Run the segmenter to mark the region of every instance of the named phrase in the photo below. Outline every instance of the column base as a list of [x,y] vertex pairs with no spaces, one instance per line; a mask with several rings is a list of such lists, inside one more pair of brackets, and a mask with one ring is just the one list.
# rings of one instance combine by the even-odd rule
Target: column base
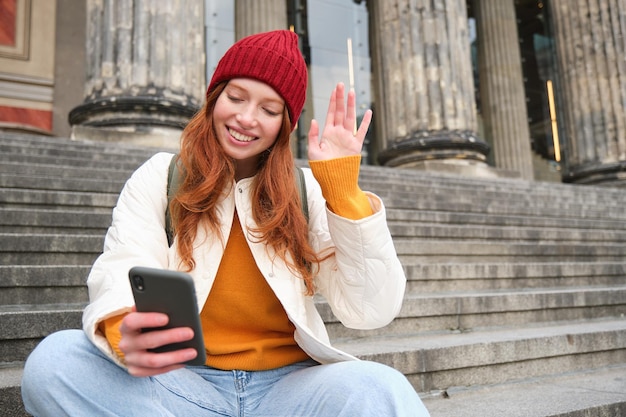
[[445,174],[455,175],[478,178],[499,178],[522,179],[519,172],[500,169],[485,164],[480,162],[465,160],[426,160],[413,163],[415,164],[402,166],[403,169],[413,169],[423,171]]
[[69,112],[68,121],[71,126],[79,125],[95,127],[118,129],[125,129],[129,126],[138,131],[151,129],[155,126],[169,128],[182,129],[199,109],[199,105],[195,105],[191,98],[183,96],[179,96],[175,98],[166,98],[164,92],[155,91],[154,95],[118,96],[110,96],[87,100],[73,109]]
[[136,145],[158,147],[170,149],[178,149],[182,130],[198,109],[191,98],[180,95],[176,97],[165,97],[165,93],[155,90],[153,95],[144,94],[136,95],[123,95],[103,97],[95,99],[89,99],[71,111],[68,118],[71,126],[71,138],[83,140],[132,143]]
[[378,160],[383,165],[393,167],[400,167],[413,166],[424,161],[442,160],[451,161],[472,161],[476,164],[482,164],[487,166],[487,156],[490,151],[490,146],[470,130],[441,130],[439,131],[421,131],[415,132],[405,138],[396,139],[384,150],[379,153]]
[[113,128],[94,127],[79,125],[73,125],[71,132],[71,139],[75,140],[101,142],[116,142],[141,146],[161,148],[174,151],[178,151],[180,147],[180,137],[183,130],[159,126],[155,126],[148,129],[134,130],[132,126]]
[[626,188],[626,161],[617,161],[617,162],[601,164],[592,164],[581,166],[570,167],[569,172],[563,176],[563,182],[585,185],[594,185],[612,187]]

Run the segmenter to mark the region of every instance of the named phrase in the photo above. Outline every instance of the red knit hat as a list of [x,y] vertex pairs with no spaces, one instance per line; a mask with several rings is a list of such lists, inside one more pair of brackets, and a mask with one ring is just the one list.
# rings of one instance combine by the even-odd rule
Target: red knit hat
[[285,101],[293,130],[300,115],[305,102],[307,85],[307,67],[298,46],[298,36],[293,32],[286,30],[278,30],[251,35],[244,38],[233,44],[220,60],[210,82],[207,91],[207,96],[220,82],[236,78],[252,78],[263,82],[271,86]]

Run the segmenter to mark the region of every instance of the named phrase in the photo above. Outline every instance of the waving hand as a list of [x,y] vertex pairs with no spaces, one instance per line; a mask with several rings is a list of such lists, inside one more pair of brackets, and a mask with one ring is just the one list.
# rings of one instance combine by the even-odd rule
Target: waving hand
[[308,135],[308,160],[323,160],[355,155],[359,155],[372,117],[372,110],[367,110],[359,127],[355,134],[356,113],[355,94],[353,90],[348,93],[347,108],[344,102],[345,88],[343,83],[338,83],[331,95],[324,129],[320,138],[319,126],[316,120],[312,120]]

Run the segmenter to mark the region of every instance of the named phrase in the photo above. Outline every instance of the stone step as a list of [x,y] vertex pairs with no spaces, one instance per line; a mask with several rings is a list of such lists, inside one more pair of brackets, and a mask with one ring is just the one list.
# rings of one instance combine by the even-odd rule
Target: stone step
[[0,134],[0,143],[7,145],[13,145],[29,147],[49,147],[66,151],[76,150],[83,151],[87,151],[92,154],[103,154],[142,155],[151,154],[160,150],[167,150],[164,148],[142,146],[121,142],[110,142],[79,140],[74,140],[67,138],[45,136],[15,133],[2,131]]
[[[374,190],[385,198],[398,194],[409,200],[420,202],[431,200],[452,201],[459,203],[475,202],[481,205],[488,203],[493,204],[506,204],[512,202],[522,202],[552,207],[557,213],[561,210],[573,206],[594,207],[601,206],[618,207],[626,202],[626,195],[618,190],[604,188],[551,183],[551,187],[542,187],[539,183],[518,181],[509,182],[505,181],[493,180],[483,186],[478,182],[475,183],[468,179],[464,179],[462,183],[449,178],[436,178],[428,184],[423,183],[420,173],[406,173],[401,170],[403,176],[398,176],[397,170],[378,167],[364,166],[361,171],[360,182],[363,189]],[[376,177],[366,174],[369,169],[378,171]]]
[[507,384],[459,388],[452,387],[436,395],[422,395],[423,400],[432,417],[530,417],[615,417],[626,416],[626,384],[623,379],[626,374],[626,365],[622,363],[575,372],[564,372],[553,376],[534,378]]
[[108,193],[119,193],[124,185],[124,181],[120,181],[104,180],[96,178],[66,178],[46,176],[42,175],[38,176],[14,175],[15,174],[0,173],[0,188],[11,188],[41,190],[72,191]]
[[626,316],[626,285],[620,283],[615,285],[600,287],[578,287],[530,289],[511,291],[474,291],[431,294],[408,294],[397,320],[395,334],[449,330],[467,331],[472,329],[514,327],[523,326],[536,323],[588,320]]
[[82,178],[105,181],[118,181],[125,182],[132,172],[127,170],[122,171],[109,168],[99,169],[88,167],[76,167],[57,165],[53,163],[47,164],[25,164],[9,161],[0,160],[0,172],[2,173],[25,176],[42,176],[58,178],[69,178],[71,179]]
[[[426,294],[408,294],[398,318],[388,326],[378,331],[377,334],[395,335],[446,330],[464,330],[477,328],[522,325],[529,323],[564,321],[626,316],[626,287],[615,285],[608,287],[553,288],[513,291],[503,291]],[[22,312],[31,304],[66,303],[87,303],[87,294],[85,282],[89,267],[79,267],[71,269],[64,267],[5,267],[0,268],[0,273],[6,283],[0,287],[0,305],[21,304],[25,307],[10,307]],[[328,326],[329,332],[334,338],[355,337],[372,333],[346,329],[339,323],[325,303],[321,300],[317,307]],[[42,286],[41,279],[44,275],[52,278]]]
[[[336,345],[366,359],[380,361],[396,367],[407,374],[419,392],[432,394],[452,387],[486,385],[542,376],[548,368],[553,373],[579,371],[585,360],[591,360],[596,367],[622,363],[626,360],[626,322],[622,320],[578,322],[537,327],[522,326],[501,330],[488,330],[457,334],[422,334],[404,337],[379,335],[368,337],[334,340]],[[0,313],[0,329],[9,329],[6,336],[26,338],[20,343],[1,343],[2,357],[13,363],[21,362],[20,355],[25,358],[40,337],[60,328],[79,328],[82,306],[61,309],[56,306],[37,306],[37,311],[23,309],[17,310],[4,308]],[[28,327],[28,333],[13,334],[10,329]]]
[[[377,336],[397,337],[403,335],[449,331],[465,332],[488,328],[521,327],[532,324],[566,322],[622,317],[626,317],[626,284],[604,287],[583,287],[532,289],[512,291],[473,291],[430,294],[408,294],[405,298],[402,308],[397,318],[389,325],[375,332]],[[372,331],[347,329],[337,319],[324,301],[319,301],[317,306],[333,339],[367,337]]]
[[[548,222],[536,217],[495,218],[489,215],[477,214],[470,217],[466,214],[456,217],[441,213],[421,216],[419,222],[402,215],[403,210],[390,210],[389,225],[392,234],[397,237],[419,237],[477,239],[573,241],[604,241],[623,242],[626,238],[625,222],[595,222],[585,219],[575,227],[566,227],[572,222],[568,219],[558,218]],[[81,220],[89,220],[90,213],[94,212],[94,222],[99,229],[109,227],[103,221],[110,222],[110,211],[117,201],[117,193],[101,193],[85,192],[11,189],[4,190],[0,202],[11,208],[4,209],[0,208],[0,226],[38,225],[48,227],[90,228],[95,226]],[[464,218],[468,220],[465,224],[457,224]],[[70,209],[83,211],[60,212]],[[498,224],[498,220],[506,225]],[[445,225],[446,220],[451,223]],[[424,223],[429,220],[433,223]]]
[[[606,243],[602,245],[592,242],[577,243],[563,242],[554,243],[534,242],[494,242],[482,240],[467,240],[463,241],[395,238],[394,245],[402,263],[408,265],[420,263],[500,263],[511,262],[515,263],[530,262],[594,262],[619,261],[626,256],[626,246],[620,244]],[[89,264],[103,249],[104,234],[38,234],[0,233],[0,264],[7,265],[34,265]]]
[[420,224],[401,222],[390,222],[389,228],[393,236],[397,238],[401,238],[466,239],[508,241],[574,242],[595,242],[600,244],[604,242],[613,243],[626,243],[626,230],[600,229],[572,229],[560,227],[546,228],[497,225],[492,226],[482,225],[462,225]]
[[143,157],[130,160],[126,160],[123,158],[109,158],[105,160],[94,158],[88,160],[80,157],[55,156],[18,153],[6,155],[3,160],[26,165],[38,165],[36,164],[50,165],[54,164],[59,166],[83,168],[86,167],[98,169],[107,169],[127,172],[131,172],[141,165],[141,163],[147,159]]
[[386,186],[382,183],[374,185],[361,181],[360,186],[364,189],[375,192],[385,201],[396,198],[405,201],[412,201],[414,205],[419,202],[423,204],[434,201],[444,204],[476,204],[482,208],[489,209],[496,206],[506,206],[517,205],[541,208],[547,212],[551,211],[555,216],[564,211],[570,211],[591,210],[603,207],[614,210],[625,203],[623,198],[616,199],[612,198],[607,201],[597,201],[581,194],[572,196],[558,194],[550,196],[546,196],[539,193],[519,193],[514,190],[502,190],[485,195],[477,190],[467,189],[450,189],[444,193],[439,190],[435,193],[428,190],[420,190],[418,186],[402,185],[403,190],[399,190],[392,184]]
[[76,303],[72,304],[49,304],[27,305],[0,305],[0,356],[2,363],[19,362],[23,361],[41,339],[49,334],[59,330],[73,328],[81,328],[82,311],[86,303]]
[[544,217],[520,215],[507,215],[491,213],[476,213],[444,211],[403,209],[387,208],[386,213],[389,225],[394,225],[400,223],[435,224],[446,224],[464,226],[473,225],[500,226],[504,225],[509,226],[545,228],[580,229],[626,230],[626,225],[625,221],[598,219],[551,217]]
[[100,212],[88,211],[68,210],[67,211],[24,208],[13,209],[11,208],[0,208],[0,233],[41,234],[58,234],[62,233],[79,234],[96,234],[104,236],[111,222],[111,210]]
[[621,318],[608,320],[587,320],[579,322],[520,326],[501,329],[493,329],[462,333],[455,332],[401,336],[395,337],[387,335],[338,340],[334,342],[337,347],[364,359],[378,361],[394,367],[405,374],[418,392],[434,392],[460,386],[466,387],[499,384],[532,378],[603,367],[626,362],[626,320]]
[[[365,183],[380,184],[375,188],[384,189],[392,189],[397,186],[413,189],[417,186],[422,187],[430,187],[429,193],[440,193],[447,194],[453,189],[457,191],[467,189],[471,193],[478,192],[487,195],[492,192],[499,192],[505,190],[514,193],[553,196],[555,191],[559,192],[561,201],[566,197],[571,196],[577,200],[583,195],[586,201],[621,204],[616,197],[623,202],[626,198],[618,189],[579,186],[571,184],[565,184],[534,182],[506,179],[488,179],[472,178],[404,169],[394,169],[372,166],[362,166],[361,177]],[[0,144],[14,148],[16,153],[23,154],[33,153],[37,154],[48,153],[54,156],[71,156],[70,160],[80,159],[87,160],[91,159],[113,161],[123,158],[129,158],[137,163],[146,159],[162,149],[141,147],[118,143],[81,142],[55,138],[41,138],[36,136],[7,134],[3,132]],[[306,161],[297,160],[298,164],[306,166]],[[55,166],[60,161],[55,158]]]
[[626,254],[626,245],[607,243],[600,246],[592,242],[574,243],[567,242],[557,243],[527,242],[498,242],[479,240],[442,240],[395,238],[394,245],[402,264],[429,263],[441,263],[445,262],[456,263],[477,263],[530,262],[534,263],[543,261],[547,262],[616,261],[622,260]]
[[74,142],[73,146],[59,146],[59,142],[51,143],[40,141],[36,143],[8,143],[0,140],[0,153],[6,157],[9,155],[16,155],[46,157],[59,158],[69,158],[73,160],[96,161],[123,161],[135,164],[140,164],[150,155],[157,151],[146,148],[142,150],[138,149],[134,152],[128,152],[128,149],[121,149],[113,147],[98,147]]
[[[555,227],[536,227],[520,225],[507,226],[497,225],[466,225],[434,223],[430,224],[391,220],[388,225],[394,237],[410,237],[444,239],[481,239],[545,241],[569,241],[610,242],[614,243],[626,241],[626,230],[617,230],[613,228],[600,229],[598,223],[594,229]],[[8,208],[0,208],[0,232],[13,232],[36,233],[66,231],[73,233],[104,233],[110,224],[111,212],[102,207],[92,209],[81,205],[73,208],[84,211],[61,211],[61,203],[68,204],[68,196],[58,196],[59,205],[54,209]],[[41,201],[49,201],[47,197],[38,192]],[[563,227],[568,220],[562,220]],[[90,197],[80,196],[84,199]],[[107,199],[113,200],[113,196]],[[102,201],[99,197],[98,202]]]
[[0,233],[0,265],[90,265],[103,250],[104,235],[68,234],[22,234]]
[[458,292],[489,290],[531,289],[538,288],[559,288],[593,286],[603,286],[620,285],[626,281],[626,265],[621,259],[611,262],[548,262],[542,263],[534,262],[512,263],[454,263],[446,262],[427,264],[420,262],[404,262],[404,267],[407,278],[407,294],[414,294]]
[[453,196],[417,199],[409,194],[402,195],[397,193],[391,193],[381,190],[372,190],[382,198],[387,208],[394,209],[437,211],[468,213],[478,213],[492,215],[523,216],[537,216],[551,218],[578,218],[612,220],[626,220],[626,213],[618,207],[605,207],[577,205],[572,204],[562,207],[556,205],[552,206],[538,201],[531,202],[507,201],[496,201],[477,198],[473,201],[461,201]]
[[597,188],[586,186],[578,186],[574,189],[561,188],[551,189],[519,189],[513,185],[505,184],[488,193],[475,186],[456,185],[444,182],[426,188],[416,185],[412,181],[419,182],[419,178],[404,178],[395,184],[381,173],[381,178],[375,181],[369,181],[361,177],[360,184],[362,189],[376,192],[386,200],[391,196],[398,194],[408,201],[424,203],[432,200],[453,202],[459,204],[474,202],[483,205],[489,202],[493,204],[503,204],[516,203],[537,204],[552,208],[555,214],[572,206],[592,207],[605,206],[614,208],[624,204],[626,199],[625,195],[617,190]]
[[23,371],[23,365],[20,363],[11,363],[7,364],[0,364],[0,412],[3,417],[29,417],[30,415],[24,409],[21,397],[20,387]]
[[553,196],[554,191],[559,194],[576,194],[582,196],[597,196],[601,198],[611,196],[624,199],[624,194],[616,187],[606,187],[550,182],[534,181],[506,178],[486,178],[416,170],[409,168],[393,168],[369,165],[363,165],[360,169],[360,177],[365,181],[381,181],[391,184],[415,184],[440,189],[448,187],[455,188],[466,188],[480,192],[486,192],[500,190],[516,190],[529,193],[543,193],[547,196]]
[[59,265],[55,266],[47,265],[42,266],[28,265],[17,266],[13,265],[1,265],[0,270],[0,305],[33,305],[58,304],[86,303],[88,300],[86,280],[92,265]]
[[[585,288],[620,287],[625,280],[626,265],[622,262],[592,263],[575,262],[571,263],[556,263],[514,264],[504,263],[482,264],[458,264],[404,265],[407,272],[407,298],[415,295],[448,297],[448,293],[467,294],[494,291],[519,291],[528,295],[531,290],[548,290],[553,291],[560,288],[567,292],[570,288]],[[0,304],[33,304],[57,302],[61,303],[86,301],[85,284],[91,265],[1,265],[0,270]]]
[[[131,174],[133,170],[114,170],[115,172],[125,174],[118,177],[117,181],[103,181],[99,176],[99,172],[92,166],[84,168],[83,172],[75,172],[74,178],[58,178],[49,176],[37,175],[26,177],[22,174],[0,176],[0,185],[9,188],[36,188],[85,191],[119,192],[124,181]],[[555,211],[554,204],[558,204],[557,213],[579,212],[583,211],[587,215],[597,215],[597,210],[593,213],[588,207],[597,207],[598,203],[581,202],[579,198],[575,201],[567,205],[563,204],[562,198],[556,203],[549,203],[552,199],[543,201],[536,196],[519,198],[509,190],[497,193],[492,199],[500,198],[506,201],[496,203],[504,210],[509,212],[512,205],[520,205],[526,207],[531,207],[537,210],[542,210],[548,215],[554,215]],[[444,205],[449,205],[452,197],[455,205],[464,204],[483,208],[485,201],[490,201],[491,197],[477,194],[472,190],[464,191],[467,196],[463,198],[462,191],[457,189],[454,193],[429,195],[427,201],[420,202],[422,208],[427,207],[435,208]],[[368,187],[381,196],[391,206],[406,206],[408,201],[409,206],[413,208],[418,203],[415,197],[415,189],[404,192],[394,190],[382,182],[378,187]],[[614,211],[622,206],[623,202],[610,200],[613,203],[606,202],[602,204],[603,210],[613,209]],[[490,203],[489,207],[493,210],[497,206]],[[13,169],[10,165],[6,170]]]
[[624,203],[626,197],[619,189],[599,188],[569,184],[550,183],[550,185],[534,182],[516,181],[512,182],[495,179],[487,183],[476,182],[465,179],[460,182],[450,178],[424,178],[421,173],[409,174],[402,176],[393,175],[393,169],[384,169],[377,172],[375,176],[368,173],[368,169],[378,169],[382,167],[375,167],[363,166],[359,180],[362,186],[388,191],[404,193],[411,193],[418,198],[430,198],[440,195],[458,195],[462,198],[478,196],[488,199],[496,199],[506,196],[518,201],[530,201],[534,199],[541,198],[549,201],[554,199],[556,193],[559,203],[564,204],[569,203],[617,206]]
[[[406,208],[440,212],[447,211],[466,213],[470,212],[493,215],[500,213],[510,215],[527,215],[551,217],[555,217],[554,208],[536,200],[526,201],[522,204],[509,198],[506,202],[489,203],[489,198],[470,196],[477,201],[464,201],[460,199],[457,192],[454,196],[454,204],[451,203],[449,196],[436,196],[423,201],[418,201],[409,193],[391,193],[382,187],[375,190],[385,201],[389,208]],[[0,185],[7,188],[80,191],[91,192],[112,193],[117,194],[121,189],[126,178],[130,175],[131,171],[124,171],[124,175],[116,180],[102,179],[97,176],[99,173],[90,167],[81,173],[76,172],[74,177],[70,178],[32,173],[16,173],[0,175]],[[582,204],[572,204],[565,206],[560,204],[557,218],[568,217],[580,217],[587,218],[608,217],[618,219],[623,219],[620,204],[613,207],[605,205],[600,209],[592,209]]]
[[[488,209],[484,205],[491,199],[481,195],[477,195],[475,190],[467,190],[465,202],[459,190],[450,193],[430,195],[427,201],[416,201],[415,192],[404,193],[395,191],[390,195],[389,185],[382,182],[374,191],[381,195],[386,201],[389,207],[408,207],[412,209],[428,210],[441,209],[441,205],[466,212],[473,207],[479,212],[490,211],[493,215],[496,211],[511,214],[520,214],[515,208],[520,206],[519,200],[513,199],[509,189],[508,194],[502,192],[498,193],[503,200],[494,204],[490,202]],[[606,203],[601,210],[586,209],[587,204],[580,203],[563,205],[560,198],[559,203],[559,215],[567,217],[580,215],[586,217],[606,216],[619,219],[623,219],[621,208],[622,202],[614,203],[611,211]],[[548,205],[540,199],[524,196],[524,200],[527,204],[520,205],[527,208],[528,204],[533,210],[528,214],[537,215],[554,215],[554,205]],[[106,168],[125,175],[117,175],[118,181],[112,185],[117,193],[123,182],[131,173],[133,169],[123,169],[119,171],[112,165],[107,163]],[[74,172],[81,178],[95,178],[93,182],[98,184],[99,173],[96,166],[85,167],[85,172]],[[37,179],[25,180],[23,187],[33,187]],[[6,185],[15,187],[17,178],[5,178],[4,181],[10,183]],[[107,191],[111,191],[111,186],[102,181],[99,187],[107,186]],[[52,188],[63,188],[52,180]],[[55,160],[57,166],[63,161]],[[455,204],[450,203],[452,197]],[[20,178],[17,174],[12,176]],[[407,195],[406,199],[403,195]]]
[[[533,195],[542,192],[549,196],[554,194],[554,188],[561,188],[563,192],[560,201],[571,194],[578,201],[581,195],[586,197],[586,201],[602,202],[608,204],[622,205],[613,197],[622,195],[613,190],[607,192],[592,190],[588,187],[583,187],[566,184],[545,184],[542,188],[542,183],[538,182],[529,183],[517,180],[497,179],[492,179],[488,181],[477,179],[468,180],[461,177],[436,175],[429,173],[407,170],[391,169],[380,167],[363,166],[362,171],[363,181],[368,184],[378,184],[376,188],[382,190],[398,189],[413,190],[417,187],[430,187],[427,194],[450,194],[449,190],[454,189],[457,193],[466,189],[470,195],[475,195],[478,189],[484,197],[490,197],[489,193],[506,191],[522,195],[529,199],[529,193]],[[105,161],[109,167],[111,162],[127,156],[131,149],[130,159],[137,164],[146,159],[160,149],[127,147],[120,144],[108,144],[84,143],[65,140],[54,140],[52,145],[40,139],[33,139],[30,146],[25,146],[23,141],[13,140],[11,146],[17,154],[51,154],[56,157],[66,157],[71,156],[70,161],[85,160]],[[423,179],[418,182],[406,181],[412,177]],[[59,150],[59,146],[70,147],[75,150],[63,149]],[[55,166],[63,161],[55,158]],[[603,200],[596,199],[604,196]]]
[[30,207],[38,209],[56,209],[79,208],[80,210],[93,209],[97,212],[103,212],[110,211],[112,207],[116,204],[118,197],[118,193],[104,193],[88,192],[66,191],[32,190],[24,189],[11,188],[7,189],[3,189],[0,195],[0,204],[4,207],[11,207],[15,208],[24,207]]
[[[512,325],[543,321],[553,321],[626,315],[626,288],[621,287],[623,280],[614,281],[610,285],[574,287],[570,285],[557,288],[527,288],[503,290],[479,291],[472,289],[443,292],[429,293],[419,289],[407,293],[402,311],[397,319],[380,333],[393,334],[450,329],[463,329],[488,326]],[[65,266],[29,266],[0,266],[0,274],[3,278],[3,283],[0,287],[0,304],[33,304],[87,302],[85,283],[90,266],[69,267]],[[323,301],[318,307],[329,327],[329,332],[336,337],[361,333],[345,329],[339,324]],[[614,267],[624,267],[614,263]]]
[[[414,207],[410,209],[412,214],[407,214],[408,210],[390,206],[390,227],[398,234],[404,230],[408,230],[417,233],[418,225],[408,225],[403,221],[414,221],[418,222],[433,221],[443,222],[447,221],[453,224],[459,223],[457,229],[470,228],[467,222],[486,225],[500,226],[510,221],[514,223],[507,230],[511,230],[513,225],[558,228],[562,229],[566,228],[581,229],[578,233],[586,233],[585,227],[589,228],[595,224],[595,229],[604,227],[610,230],[625,230],[626,222],[615,220],[601,220],[594,222],[588,213],[581,213],[569,212],[557,217],[543,215],[536,210],[528,207],[524,210],[510,210],[502,207],[502,212],[496,213],[493,207],[491,213],[481,212],[474,207],[467,206],[464,211],[460,205],[453,208],[458,212],[446,211],[441,207],[437,210],[433,210],[432,204],[427,208]],[[113,192],[108,186],[100,192],[88,191],[71,191],[19,188],[10,188],[4,189],[0,196],[0,204],[6,207],[33,207],[41,209],[62,209],[78,207],[83,210],[90,209],[103,213],[111,209],[117,203],[118,191]],[[399,202],[391,199],[390,204]],[[611,214],[606,211],[607,219]]]

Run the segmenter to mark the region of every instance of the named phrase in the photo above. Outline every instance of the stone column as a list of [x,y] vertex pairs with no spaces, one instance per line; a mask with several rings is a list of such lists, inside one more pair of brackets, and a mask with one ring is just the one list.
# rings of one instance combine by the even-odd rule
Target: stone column
[[481,106],[486,131],[492,139],[495,163],[498,168],[518,172],[523,179],[534,180],[533,165],[521,59],[514,2],[512,0],[473,0],[476,16],[478,40],[478,60],[479,66]]
[[422,168],[432,161],[443,161],[454,164],[472,164],[486,167],[486,156],[490,147],[477,137],[477,123],[470,51],[466,4],[465,0],[443,0],[435,2],[423,0],[380,0],[367,3],[370,10],[374,74],[376,81],[377,136],[384,142],[377,158],[385,165]]
[[548,4],[552,15],[558,63],[559,82],[555,87],[560,90],[563,119],[559,120],[566,133],[566,170],[563,181],[582,183],[611,183],[615,185],[623,181],[626,168],[626,84],[626,44],[623,37],[626,27],[626,3],[622,0],[551,0]]
[[85,137],[90,139],[117,140],[154,145],[177,146],[181,130],[202,103],[206,86],[205,76],[204,21],[203,1],[197,0],[192,2],[170,1],[166,8],[159,2],[147,0],[87,0],[87,75],[84,102],[70,112],[69,118],[75,138]]
[[287,14],[287,0],[235,0],[235,36],[237,40],[249,35],[262,32],[279,29],[288,29]]

